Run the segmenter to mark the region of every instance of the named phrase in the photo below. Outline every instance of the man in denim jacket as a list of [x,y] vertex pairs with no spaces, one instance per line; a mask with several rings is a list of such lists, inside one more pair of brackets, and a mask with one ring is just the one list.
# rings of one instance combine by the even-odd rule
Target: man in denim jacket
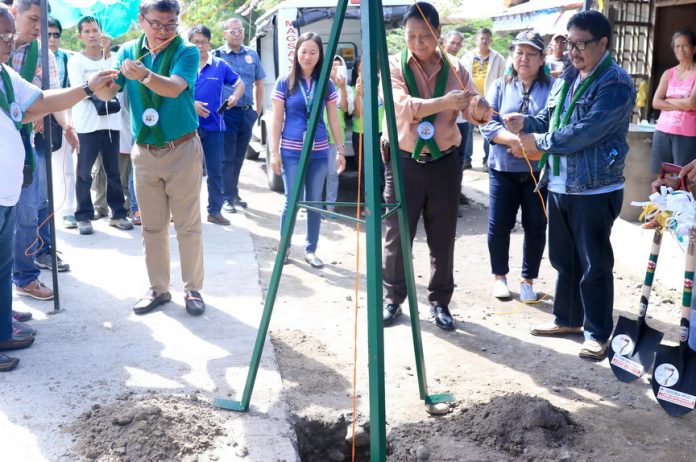
[[510,114],[505,117],[508,128],[513,132],[522,131],[520,138],[526,152],[542,151],[547,154],[540,160],[544,165],[542,181],[548,181],[549,257],[558,274],[553,310],[554,322],[531,328],[532,335],[582,334],[584,329],[585,340],[579,353],[581,357],[600,360],[606,356],[607,344],[613,328],[613,254],[610,238],[612,226],[621,209],[624,183],[623,171],[628,150],[626,139],[631,111],[635,100],[634,85],[629,75],[611,59],[608,51],[611,39],[611,27],[606,17],[597,11],[582,11],[569,20],[566,47],[573,65],[560,76],[550,93],[545,109],[534,117]]

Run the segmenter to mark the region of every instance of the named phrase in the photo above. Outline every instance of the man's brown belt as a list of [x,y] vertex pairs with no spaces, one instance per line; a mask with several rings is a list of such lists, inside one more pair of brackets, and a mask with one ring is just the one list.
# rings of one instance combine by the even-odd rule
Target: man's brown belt
[[192,131],[174,140],[166,142],[164,146],[160,147],[156,145],[150,144],[142,144],[138,143],[138,146],[151,150],[169,150],[197,136],[197,131]]

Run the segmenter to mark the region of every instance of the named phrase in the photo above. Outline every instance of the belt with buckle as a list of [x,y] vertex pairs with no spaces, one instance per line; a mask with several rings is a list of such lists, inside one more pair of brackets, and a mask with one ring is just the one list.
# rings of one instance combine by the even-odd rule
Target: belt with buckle
[[236,106],[230,109],[238,109],[244,111],[250,110],[252,109],[252,105],[246,105],[242,106]]
[[[433,162],[442,158],[457,151],[457,148],[453,146],[453,147],[441,152],[442,156],[436,159],[429,154],[431,153],[422,153],[418,158],[413,160],[419,163],[428,163]],[[409,152],[405,151],[401,151],[402,158],[412,159],[413,154]]]
[[186,134],[174,140],[166,142],[163,146],[159,146],[151,144],[144,144],[136,143],[140,146],[146,149],[153,150],[169,150],[197,136],[197,132],[193,131]]

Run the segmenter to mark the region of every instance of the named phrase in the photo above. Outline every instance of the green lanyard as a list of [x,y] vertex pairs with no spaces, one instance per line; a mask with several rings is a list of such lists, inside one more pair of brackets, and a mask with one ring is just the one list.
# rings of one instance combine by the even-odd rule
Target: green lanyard
[[[408,55],[408,50],[404,47],[401,57],[401,66],[403,75],[410,95],[420,99],[420,95],[414,75],[407,63]],[[433,137],[425,140],[419,136],[414,149],[412,157],[417,160],[420,156],[423,147],[427,146],[430,151],[430,155],[436,160],[443,156]],[[444,93],[448,77],[449,67],[446,62],[442,62],[442,67],[438,74],[434,91],[432,98],[438,98],[444,95]],[[432,114],[422,120],[426,122],[433,123],[437,114]]]
[[10,118],[14,123],[18,131],[22,128],[21,120],[17,121],[12,117],[11,104],[15,102],[15,97],[12,82],[8,72],[4,65],[0,65],[0,73],[5,90],[5,92],[0,92],[0,108],[7,113]]
[[[552,118],[550,128],[550,133],[567,125],[574,110],[577,102],[591,84],[612,64],[612,57],[608,55],[600,64],[591,75],[582,82],[572,97],[569,105],[561,117],[565,100],[572,84],[564,80],[562,86]],[[552,167],[552,174],[557,177],[560,173],[560,156],[551,155]],[[545,151],[539,161],[538,165],[541,169],[546,165],[549,155]]]
[[[39,54],[38,41],[34,39],[28,46],[23,62],[19,71],[22,78],[32,84],[37,71]],[[21,127],[29,133],[33,130],[33,123],[29,123],[25,124]],[[12,58],[11,56],[7,63],[12,68]]]
[[[27,82],[32,83],[37,71],[39,52],[38,41],[35,40],[29,44],[21,68],[19,72],[22,78]],[[32,173],[35,168],[35,163],[33,153],[25,149],[25,164],[31,167]],[[22,125],[21,130],[26,138],[30,137],[33,129],[33,123],[29,123]],[[8,65],[12,66],[12,57],[9,58]]]
[[[145,141],[151,133],[155,139],[155,145],[162,148],[165,144],[164,135],[159,123],[151,127],[140,122],[140,127],[136,136],[136,143],[145,145]],[[166,48],[162,59],[155,73],[167,77],[170,75],[173,56],[175,52],[183,41],[178,35]],[[154,108],[159,113],[163,97],[147,88],[143,83],[138,86],[139,93],[144,109]],[[137,54],[137,59],[140,60],[150,51],[144,48],[144,43],[145,35],[143,34],[138,40],[136,44]],[[154,68],[154,57],[152,64]]]

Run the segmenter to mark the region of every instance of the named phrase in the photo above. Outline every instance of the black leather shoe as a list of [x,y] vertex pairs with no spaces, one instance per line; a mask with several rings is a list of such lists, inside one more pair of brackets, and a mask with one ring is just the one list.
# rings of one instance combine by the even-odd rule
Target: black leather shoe
[[402,310],[399,304],[395,304],[389,303],[384,306],[383,311],[383,322],[384,326],[388,326],[393,324],[394,320],[402,314]]
[[240,198],[238,195],[234,202],[234,205],[238,206],[245,209],[248,207],[248,203]]
[[441,305],[437,305],[431,308],[431,316],[433,316],[435,324],[441,329],[450,331],[455,329],[454,321],[447,306]]
[[10,371],[16,368],[19,362],[19,359],[10,357],[0,353],[0,372],[5,372]]
[[29,334],[25,335],[13,335],[9,340],[0,341],[0,351],[14,350],[26,348],[32,345],[34,341],[34,336]]
[[185,302],[186,307],[186,311],[191,315],[196,316],[203,314],[205,310],[205,304],[199,291],[186,291]]
[[167,292],[159,294],[154,289],[150,289],[133,307],[133,312],[138,315],[145,314],[151,311],[158,306],[171,301],[171,296],[170,292]]

